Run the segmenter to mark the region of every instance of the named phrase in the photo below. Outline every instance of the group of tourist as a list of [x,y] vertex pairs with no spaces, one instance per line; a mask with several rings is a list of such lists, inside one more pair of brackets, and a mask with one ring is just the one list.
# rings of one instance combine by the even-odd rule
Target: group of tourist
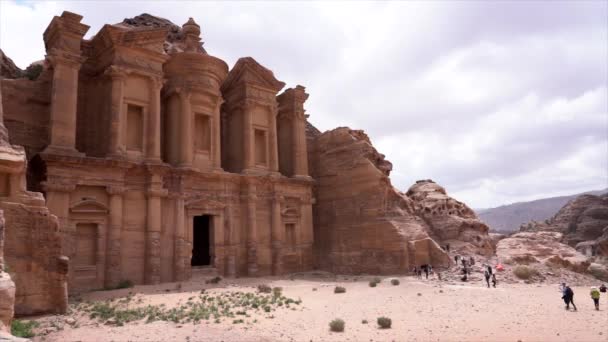
[[433,269],[432,265],[426,264],[425,264],[418,267],[414,267],[413,272],[418,278],[422,278],[422,274],[424,271],[426,279],[428,279],[430,273],[431,276],[433,273]]
[[[569,310],[572,304],[574,311],[577,311],[577,308],[573,300],[574,295],[574,291],[564,282],[560,286],[560,291],[562,295],[562,298],[566,305],[566,310]],[[600,288],[595,287],[591,287],[590,293],[590,297],[591,297],[594,303],[595,309],[599,311],[599,307],[600,293],[607,293],[607,288],[605,284],[601,284]]]

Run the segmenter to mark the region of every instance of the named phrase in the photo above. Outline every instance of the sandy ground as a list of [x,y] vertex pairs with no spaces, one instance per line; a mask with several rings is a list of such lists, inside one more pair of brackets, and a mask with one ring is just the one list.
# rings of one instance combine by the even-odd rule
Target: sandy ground
[[[269,314],[261,313],[245,319],[245,324],[234,324],[230,318],[214,324],[213,319],[199,323],[178,324],[167,322],[133,322],[121,327],[104,325],[79,318],[76,326],[66,324],[58,331],[49,327],[51,321],[64,320],[64,316],[47,316],[36,319],[42,324],[38,331],[48,335],[35,337],[34,341],[604,341],[608,341],[608,297],[602,294],[600,311],[596,311],[588,294],[589,287],[573,287],[578,311],[566,311],[556,284],[550,285],[507,284],[489,290],[481,282],[461,284],[422,280],[411,277],[385,277],[377,287],[371,288],[368,284],[370,277],[349,277],[327,278],[318,276],[292,280],[276,278],[227,279],[216,285],[207,285],[201,280],[180,284],[165,284],[157,286],[140,286],[130,289],[95,292],[84,295],[83,299],[93,301],[126,296],[129,291],[135,293],[140,302],[155,304],[165,303],[167,307],[174,306],[206,288],[207,294],[228,291],[255,291],[255,286],[262,283],[282,287],[285,296],[303,300],[296,310],[281,308]],[[333,318],[341,318],[346,322],[345,331],[340,333],[330,332],[328,324]],[[379,329],[375,321],[380,315],[392,318],[392,329]],[[343,294],[333,294],[335,285],[344,286],[348,291]],[[389,283],[392,278],[398,278],[402,283],[396,287]]]

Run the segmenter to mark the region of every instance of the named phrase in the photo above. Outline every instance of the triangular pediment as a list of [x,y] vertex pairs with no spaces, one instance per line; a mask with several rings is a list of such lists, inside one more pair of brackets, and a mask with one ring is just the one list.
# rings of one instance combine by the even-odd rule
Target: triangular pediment
[[258,86],[269,90],[277,94],[286,84],[276,79],[272,71],[264,67],[252,58],[250,57],[244,57],[239,59],[233,68],[229,73],[225,81],[222,86],[222,91],[226,92],[235,87],[244,83]]
[[95,37],[92,38],[92,43],[95,49],[98,53],[113,46],[119,46],[137,48],[153,51],[159,53],[164,53],[163,45],[166,39],[167,32],[167,28],[132,29],[128,29],[121,27],[105,24]]
[[70,209],[70,212],[75,213],[96,213],[105,214],[109,211],[107,206],[93,199],[84,199],[73,204]]

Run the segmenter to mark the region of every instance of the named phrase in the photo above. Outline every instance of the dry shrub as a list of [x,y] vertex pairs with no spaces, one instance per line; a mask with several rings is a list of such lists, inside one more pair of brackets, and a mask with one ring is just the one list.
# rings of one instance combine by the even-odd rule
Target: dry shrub
[[263,284],[260,285],[259,284],[257,288],[260,293],[270,293],[272,292],[272,288],[269,285]]
[[336,286],[334,290],[334,293],[345,293],[346,291],[346,289],[345,288],[340,286]]
[[390,318],[386,317],[381,317],[377,318],[377,323],[379,327],[383,329],[387,329],[391,328],[392,321]]
[[538,275],[538,271],[535,269],[528,266],[522,265],[517,265],[513,270],[514,275],[520,279],[525,280],[527,280],[537,275]]
[[344,330],[345,324],[344,320],[340,319],[341,318],[336,318],[329,323],[330,329],[331,331],[338,332],[343,332]]

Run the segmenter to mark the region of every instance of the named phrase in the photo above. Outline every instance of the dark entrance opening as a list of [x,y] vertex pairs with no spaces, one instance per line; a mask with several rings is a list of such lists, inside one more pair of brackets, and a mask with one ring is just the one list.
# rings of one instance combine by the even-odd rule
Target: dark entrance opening
[[202,266],[211,265],[210,226],[210,215],[204,215],[202,216],[195,216],[193,219],[193,244],[191,266]]

